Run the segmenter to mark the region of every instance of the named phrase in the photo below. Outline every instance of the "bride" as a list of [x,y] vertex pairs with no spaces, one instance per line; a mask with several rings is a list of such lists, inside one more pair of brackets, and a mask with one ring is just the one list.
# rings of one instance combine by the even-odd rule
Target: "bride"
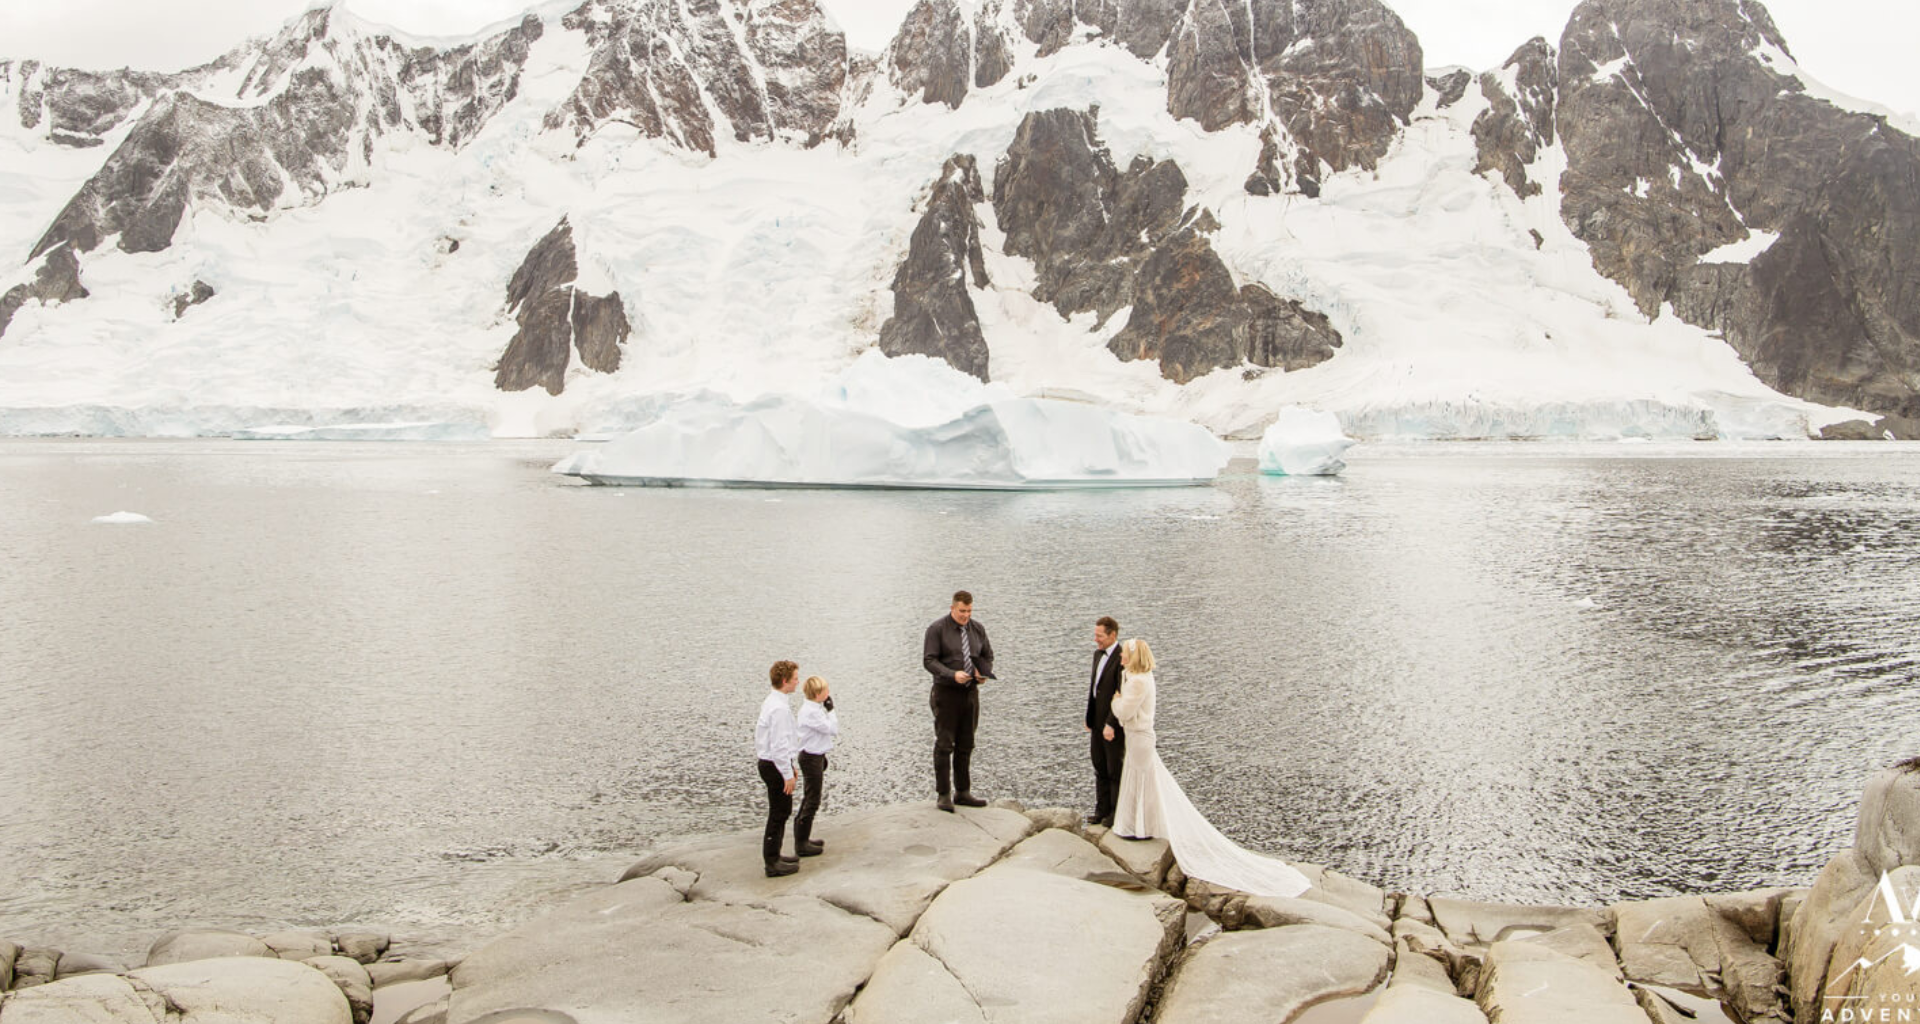
[[1153,727],[1156,698],[1153,654],[1144,639],[1131,638],[1122,645],[1123,682],[1111,708],[1125,731],[1126,753],[1112,831],[1124,839],[1167,838],[1179,867],[1187,876],[1255,895],[1292,898],[1310,888],[1309,879],[1285,862],[1243,849],[1213,827],[1190,801],[1157,756]]

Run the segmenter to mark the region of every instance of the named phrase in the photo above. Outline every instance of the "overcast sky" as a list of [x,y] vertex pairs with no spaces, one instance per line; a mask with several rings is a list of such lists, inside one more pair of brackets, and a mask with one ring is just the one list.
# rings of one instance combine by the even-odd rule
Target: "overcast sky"
[[[174,69],[210,59],[248,36],[266,33],[309,5],[307,0],[63,0],[59,3],[0,0],[0,57],[30,57],[70,66]],[[1904,0],[1768,0],[1767,5],[1805,70],[1831,87],[1909,113],[1920,111],[1920,73],[1915,73],[1913,51],[1920,34],[1920,4]],[[1479,70],[1497,65],[1528,37],[1543,35],[1556,43],[1576,0],[1386,0],[1421,38],[1429,67],[1461,63]],[[365,18],[420,35],[463,35],[522,12],[531,0],[347,0],[350,9]],[[822,0],[857,46],[875,51],[883,47],[913,0]]]

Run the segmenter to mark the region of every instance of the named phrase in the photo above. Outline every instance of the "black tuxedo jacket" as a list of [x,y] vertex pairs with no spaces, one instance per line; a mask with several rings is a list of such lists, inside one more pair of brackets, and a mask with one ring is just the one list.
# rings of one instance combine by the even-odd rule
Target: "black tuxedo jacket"
[[1120,723],[1111,713],[1111,705],[1119,690],[1122,678],[1121,654],[1117,641],[1096,684],[1092,673],[1099,668],[1100,659],[1105,652],[1095,650],[1087,681],[1089,692],[1085,722],[1088,728],[1097,731],[1105,725],[1111,725],[1115,730],[1116,741],[1123,733]]

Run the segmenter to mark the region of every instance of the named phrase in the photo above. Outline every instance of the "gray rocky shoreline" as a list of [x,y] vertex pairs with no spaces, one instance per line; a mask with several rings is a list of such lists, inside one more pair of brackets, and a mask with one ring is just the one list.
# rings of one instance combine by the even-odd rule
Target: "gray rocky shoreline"
[[[1912,761],[1875,775],[1865,791],[1853,847],[1833,859],[1812,887],[1682,896],[1597,907],[1503,905],[1391,892],[1314,865],[1299,865],[1314,885],[1295,900],[1251,896],[1185,877],[1164,841],[1123,840],[1061,808],[1028,810],[1011,801],[949,815],[927,803],[894,805],[824,818],[817,831],[829,848],[791,877],[765,878],[755,831],[690,839],[647,853],[614,883],[563,904],[451,960],[409,958],[378,933],[301,930],[262,936],[199,929],[162,935],[136,970],[93,957],[0,941],[0,1024],[514,1024],[753,1021],[831,1024],[1312,1022],[1316,1024],[1651,1024],[1920,1019],[1920,974],[1869,968],[1903,950],[1880,894],[1883,877],[1905,902],[1920,890],[1920,772]],[[1876,1016],[1826,1015],[1838,1005]]]

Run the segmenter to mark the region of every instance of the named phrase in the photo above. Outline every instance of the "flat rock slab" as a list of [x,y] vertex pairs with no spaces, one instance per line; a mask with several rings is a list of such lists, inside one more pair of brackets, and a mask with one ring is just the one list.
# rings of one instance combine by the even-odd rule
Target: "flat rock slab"
[[1268,928],[1312,924],[1339,928],[1364,935],[1386,946],[1392,946],[1392,937],[1374,922],[1340,906],[1317,900],[1255,896],[1246,900],[1242,915],[1242,925]]
[[54,983],[18,990],[0,997],[0,1022],[7,1024],[158,1024],[165,1019],[165,1004],[157,995],[142,990],[123,977],[108,975],[85,975]]
[[1460,946],[1483,949],[1503,939],[1528,934],[1540,934],[1579,924],[1590,925],[1605,935],[1613,931],[1611,917],[1607,911],[1591,908],[1494,904],[1434,897],[1427,901],[1437,925],[1451,941]]
[[1157,838],[1131,840],[1122,838],[1112,831],[1107,831],[1099,837],[1098,847],[1125,869],[1154,888],[1161,885],[1174,859],[1168,840]]
[[1616,981],[1626,980],[1613,948],[1598,930],[1588,924],[1577,924],[1516,940],[1543,946],[1589,964],[1605,972]]
[[[901,951],[876,973],[849,1013],[852,1020],[913,1024],[979,1019],[994,1024],[1077,1024],[1134,1021],[1183,931],[1185,908],[1181,902],[1156,892],[1133,892],[1019,865],[1001,865],[950,886],[930,906],[909,937],[924,957]],[[912,1000],[915,990],[931,994],[924,1009]],[[961,1003],[962,999],[979,1012],[976,1019]],[[952,981],[928,977],[944,972]]]
[[692,899],[751,904],[782,896],[810,896],[886,924],[899,936],[905,934],[944,886],[981,871],[1030,833],[1034,825],[1024,814],[992,807],[944,813],[930,803],[899,805],[819,819],[814,832],[829,844],[824,855],[803,860],[798,874],[776,878],[765,878],[758,830],[705,838],[651,853],[627,871],[623,881],[671,867],[697,876],[688,894]]
[[1417,985],[1391,985],[1359,1024],[1487,1024],[1487,1017],[1473,1001]]
[[608,887],[516,928],[469,956],[453,972],[449,1024],[468,1024],[491,1013],[515,1008],[564,1012],[580,1024],[693,1024],[697,1022],[827,1024],[842,1010],[897,938],[889,927],[808,896],[778,895],[748,905],[684,899],[679,891],[661,879],[643,878]]
[[1631,992],[1606,971],[1537,943],[1510,940],[1497,942],[1491,947],[1476,999],[1488,1019],[1504,1024],[1647,1024],[1648,1019]]
[[1022,867],[1105,884],[1130,883],[1138,884],[1137,879],[1104,853],[1074,833],[1050,828],[1020,842],[996,866]]
[[242,933],[220,930],[188,930],[169,933],[161,937],[150,947],[146,962],[147,967],[222,957],[275,957],[279,955],[274,948],[258,939]]
[[1387,976],[1390,954],[1387,947],[1354,932],[1317,925],[1299,925],[1266,930],[1230,933],[1214,938],[1192,952],[1176,970],[1155,1011],[1155,1024],[1268,1024],[1289,1020],[1306,1008],[1326,1000],[1370,992]]

